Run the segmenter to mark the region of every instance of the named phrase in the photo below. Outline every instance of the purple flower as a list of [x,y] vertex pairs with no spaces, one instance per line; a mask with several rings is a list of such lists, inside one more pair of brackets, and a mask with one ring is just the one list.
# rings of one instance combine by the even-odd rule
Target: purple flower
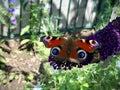
[[68,60],[63,60],[59,58],[53,57],[55,56],[50,55],[48,61],[49,61],[51,66],[53,66],[54,69],[64,69],[65,70],[70,69],[74,67],[76,67],[80,68],[84,65],[88,65],[91,61],[93,58],[93,53],[87,55],[87,59],[85,61],[78,63],[80,64],[72,62],[71,62]]
[[11,18],[11,23],[15,25],[17,24],[17,20],[15,16],[12,20]]
[[98,41],[100,44],[101,42],[101,48],[98,49],[98,51],[100,55],[100,59],[104,60],[108,58],[108,57],[118,53],[120,50],[120,17],[117,17],[116,19],[111,22],[109,22],[109,24],[104,28],[100,30],[95,34],[86,38],[89,40],[92,39]]
[[10,3],[13,4],[17,1],[15,0],[9,0]]
[[8,11],[9,13],[14,14],[15,13],[15,9],[13,8],[9,8]]

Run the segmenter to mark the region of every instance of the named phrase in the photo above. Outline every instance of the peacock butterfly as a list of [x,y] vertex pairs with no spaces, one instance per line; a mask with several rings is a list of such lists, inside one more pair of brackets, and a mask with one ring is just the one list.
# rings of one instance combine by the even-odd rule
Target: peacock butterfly
[[83,61],[86,60],[87,57],[89,53],[93,53],[95,50],[95,49],[99,47],[101,45],[95,40],[86,40],[84,39],[76,40],[70,37],[68,38],[56,37],[52,36],[54,37],[48,36],[43,36],[41,39],[41,40],[45,45],[47,48],[51,48],[50,55],[54,56],[55,57],[59,58],[58,60],[62,58],[62,60],[69,60],[71,62],[78,63],[78,64]]
[[47,48],[51,48],[50,56],[49,56],[48,60],[55,70],[56,69],[70,69],[75,66],[79,67],[80,68],[85,65],[87,65],[91,63],[97,63],[102,60],[105,61],[108,57],[118,53],[120,50],[120,17],[118,17],[112,21],[108,23],[109,24],[102,29],[95,33],[95,34],[85,37],[85,39],[80,39],[66,38],[68,39],[61,37],[57,37],[45,36],[41,38],[42,42],[44,43]]

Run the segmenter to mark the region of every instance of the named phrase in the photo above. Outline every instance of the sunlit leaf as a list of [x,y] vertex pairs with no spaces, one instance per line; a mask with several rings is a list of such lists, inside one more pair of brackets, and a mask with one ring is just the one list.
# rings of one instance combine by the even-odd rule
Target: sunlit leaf
[[4,74],[5,72],[2,70],[0,70],[0,75]]
[[2,81],[3,84],[7,84],[8,83],[7,79],[5,79]]
[[34,76],[31,72],[27,77],[28,80],[33,80]]
[[31,40],[29,39],[25,39],[23,40],[22,40],[20,44],[22,45],[27,43]]
[[23,35],[29,31],[30,27],[30,25],[27,25],[26,27],[22,29],[20,35]]
[[84,83],[83,86],[85,87],[89,87],[89,84],[88,83]]
[[7,62],[4,57],[0,55],[0,63],[2,63],[2,64]]
[[15,73],[10,73],[9,80],[13,80],[15,77]]

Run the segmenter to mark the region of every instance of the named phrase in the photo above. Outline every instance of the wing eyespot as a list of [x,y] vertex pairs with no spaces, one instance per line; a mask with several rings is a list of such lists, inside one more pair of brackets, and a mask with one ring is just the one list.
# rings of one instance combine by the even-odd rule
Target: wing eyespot
[[84,42],[85,43],[86,42],[85,39],[80,39],[80,42]]
[[78,50],[77,51],[78,59],[83,60],[85,60],[87,58],[87,54],[86,51],[80,49]]
[[95,40],[89,40],[89,42],[91,45],[97,47],[95,46],[99,46],[99,43]]
[[59,53],[61,49],[60,47],[54,47],[51,49],[51,53],[54,57],[55,56],[59,55]]

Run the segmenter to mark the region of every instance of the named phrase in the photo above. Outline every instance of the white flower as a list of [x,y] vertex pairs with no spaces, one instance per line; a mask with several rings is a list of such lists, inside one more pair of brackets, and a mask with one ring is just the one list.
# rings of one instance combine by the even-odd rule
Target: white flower
[[45,6],[45,10],[50,10],[50,6],[51,8],[50,4],[47,3]]
[[120,61],[117,61],[116,63],[116,67],[120,68]]
[[38,83],[34,86],[33,90],[42,90],[42,85],[39,83]]

